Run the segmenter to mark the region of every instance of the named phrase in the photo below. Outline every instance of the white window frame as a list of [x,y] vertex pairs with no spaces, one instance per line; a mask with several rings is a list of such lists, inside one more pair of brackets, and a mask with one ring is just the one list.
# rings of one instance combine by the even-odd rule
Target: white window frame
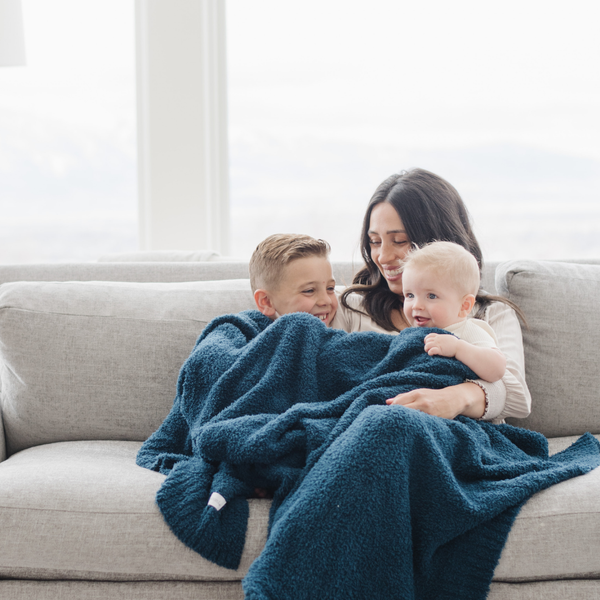
[[188,250],[213,249],[226,256],[229,252],[229,185],[226,80],[225,0],[135,0],[137,95],[139,216],[139,244],[141,250]]

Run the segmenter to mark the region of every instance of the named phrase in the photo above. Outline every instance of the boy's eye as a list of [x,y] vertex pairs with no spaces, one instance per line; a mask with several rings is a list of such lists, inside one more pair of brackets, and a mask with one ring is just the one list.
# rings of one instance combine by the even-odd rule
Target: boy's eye
[[310,288],[309,289],[303,290],[302,294],[303,293],[306,294],[310,294],[314,292],[314,289]]
[[329,293],[334,293],[335,291],[335,286],[329,286],[328,285],[327,290]]
[[437,298],[436,294],[430,293],[427,295],[428,299],[431,299],[432,300]]
[[405,299],[412,299],[414,298],[414,294],[409,292],[405,294]]

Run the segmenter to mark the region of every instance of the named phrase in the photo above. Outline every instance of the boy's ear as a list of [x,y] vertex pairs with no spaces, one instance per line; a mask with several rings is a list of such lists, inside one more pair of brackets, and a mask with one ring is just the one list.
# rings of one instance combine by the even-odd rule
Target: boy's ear
[[275,316],[276,310],[272,303],[269,293],[265,290],[261,289],[257,289],[254,293],[255,302],[259,311],[266,316],[270,318],[274,318]]
[[467,294],[463,298],[459,315],[460,318],[466,318],[470,313],[475,303],[476,299],[473,294]]

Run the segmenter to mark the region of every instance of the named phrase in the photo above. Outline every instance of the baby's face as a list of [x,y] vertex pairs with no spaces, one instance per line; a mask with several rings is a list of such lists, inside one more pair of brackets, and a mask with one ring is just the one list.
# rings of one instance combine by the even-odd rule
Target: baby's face
[[444,328],[461,321],[467,316],[462,309],[464,297],[447,277],[441,276],[429,269],[417,269],[409,267],[403,272],[404,312],[406,318],[411,326]]
[[307,312],[317,317],[329,326],[334,317],[338,307],[338,301],[335,292],[335,281],[333,277],[331,265],[327,258],[314,256],[294,260],[288,264],[284,272],[284,276],[275,292],[270,293],[273,305],[279,315],[297,312]]

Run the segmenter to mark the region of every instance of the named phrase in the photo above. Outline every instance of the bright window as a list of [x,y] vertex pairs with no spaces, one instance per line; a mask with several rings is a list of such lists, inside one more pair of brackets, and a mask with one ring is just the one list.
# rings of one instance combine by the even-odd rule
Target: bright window
[[103,253],[135,250],[137,246],[137,200],[134,44],[134,6],[132,0],[53,0],[23,0],[27,67],[0,68],[0,261],[4,263],[95,260]]
[[469,208],[487,260],[498,260],[516,257],[549,258],[600,256],[600,37],[597,33],[599,10],[594,2],[509,1],[501,3],[458,0],[417,2],[306,0],[300,4],[270,0],[227,0],[233,255],[248,256],[261,238],[278,231],[300,231],[329,240],[335,258],[348,259],[355,253],[363,211],[376,186],[391,173],[417,166],[436,172],[457,187]]
[[[270,0],[227,0],[228,78],[233,256],[247,257],[262,238],[277,231],[301,231],[330,241],[335,259],[354,257],[364,208],[377,185],[392,172],[418,166],[437,172],[457,187],[467,203],[487,260],[517,257],[550,258],[600,256],[600,38],[595,31],[599,11],[591,1],[485,3],[465,0],[416,2],[307,0],[301,4]],[[134,29],[134,5],[129,1],[24,0],[28,67],[0,68],[0,262],[25,262],[93,260],[104,253],[137,249]]]

